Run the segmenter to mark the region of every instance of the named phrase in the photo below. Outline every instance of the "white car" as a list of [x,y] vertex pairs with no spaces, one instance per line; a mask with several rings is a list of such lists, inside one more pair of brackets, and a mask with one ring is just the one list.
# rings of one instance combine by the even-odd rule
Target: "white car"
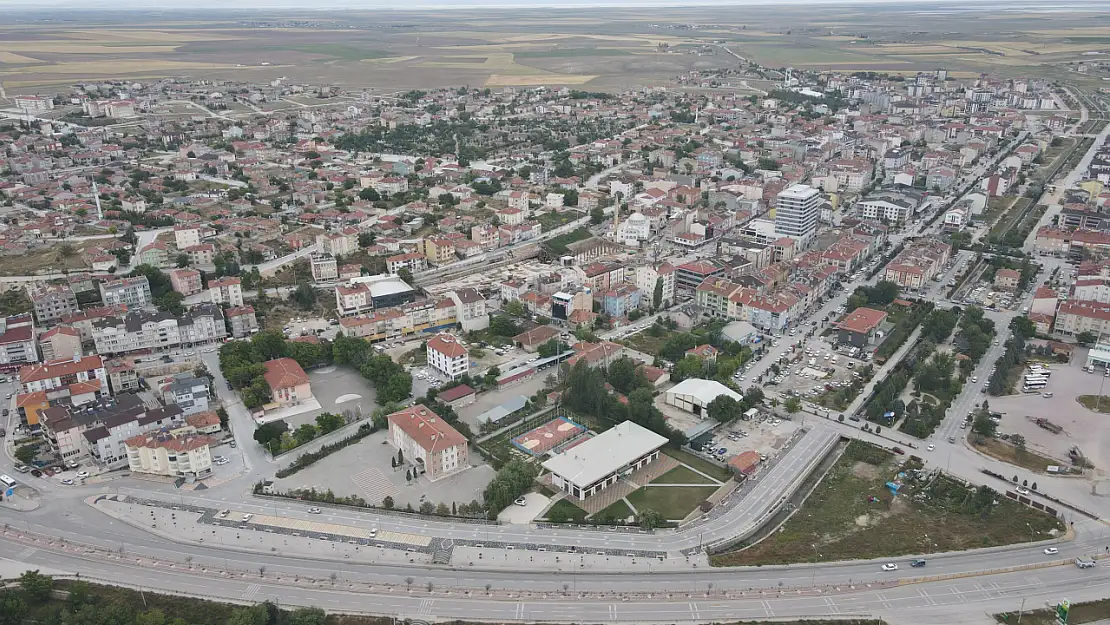
[[886,572],[898,570],[898,565],[895,563],[887,563],[881,566],[881,570]]
[[215,463],[218,466],[223,466],[229,463],[229,461],[226,457],[222,459],[216,460]]
[[1027,489],[1020,486],[1016,488],[1016,492],[1023,495],[1029,495],[1030,491]]
[[1044,548],[1043,553],[1046,555],[1055,555],[1059,553],[1059,549],[1054,547]]
[[927,447],[927,451],[932,451],[935,449],[935,445],[933,444],[929,444]]
[[67,478],[65,478],[60,481],[64,485],[73,485],[75,480]]
[[307,510],[309,514],[321,514],[321,509],[318,507],[311,507]]
[[209,347],[210,348],[205,348],[203,351],[203,353],[213,353],[215,350],[215,348]]
[[82,479],[88,478],[90,476],[89,472],[85,471],[80,471],[76,473],[76,477]]
[[519,497],[521,498],[517,498],[514,502],[515,505],[523,507],[527,505],[526,499],[523,497]]

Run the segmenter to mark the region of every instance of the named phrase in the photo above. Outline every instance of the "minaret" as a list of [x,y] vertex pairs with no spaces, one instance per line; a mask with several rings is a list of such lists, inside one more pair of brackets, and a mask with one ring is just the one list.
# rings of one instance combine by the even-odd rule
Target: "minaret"
[[620,203],[619,198],[614,207],[614,214],[613,233],[613,237],[615,240],[619,238],[618,229],[619,231],[619,223]]
[[97,217],[98,221],[103,221],[103,214],[96,181],[93,179],[93,187],[94,199],[96,204],[97,210]]

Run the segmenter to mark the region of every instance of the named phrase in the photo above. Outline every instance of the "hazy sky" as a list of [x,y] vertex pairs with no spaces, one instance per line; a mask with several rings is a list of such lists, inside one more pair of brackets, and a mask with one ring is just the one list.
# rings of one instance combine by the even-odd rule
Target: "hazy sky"
[[[123,9],[137,9],[149,11],[187,11],[220,9],[225,10],[276,9],[306,11],[336,9],[397,9],[402,10],[425,9],[460,9],[495,6],[525,8],[587,6],[741,6],[748,5],[865,4],[914,5],[953,3],[966,3],[966,0],[407,0],[401,4],[393,0],[316,0],[310,3],[303,0],[196,0],[181,3],[165,4],[140,0],[119,0],[109,3],[97,0],[0,0],[0,11],[7,9],[50,9],[55,8],[117,11]],[[1057,2],[1041,0],[980,0],[975,4],[998,3],[1028,7],[1058,7],[1062,4],[1075,5],[1089,3],[1085,0]]]

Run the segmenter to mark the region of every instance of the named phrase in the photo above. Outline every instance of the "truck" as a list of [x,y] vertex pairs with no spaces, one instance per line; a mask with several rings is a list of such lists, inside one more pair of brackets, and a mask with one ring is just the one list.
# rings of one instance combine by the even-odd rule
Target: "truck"
[[1035,423],[1040,427],[1049,431],[1055,434],[1059,434],[1062,430],[1062,427],[1058,425],[1053,423],[1046,418],[1040,417],[1035,419]]

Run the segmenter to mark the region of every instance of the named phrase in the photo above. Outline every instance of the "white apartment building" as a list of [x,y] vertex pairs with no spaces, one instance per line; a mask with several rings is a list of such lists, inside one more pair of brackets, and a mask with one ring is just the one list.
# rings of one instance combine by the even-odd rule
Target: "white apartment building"
[[100,392],[105,395],[110,394],[108,376],[102,357],[97,355],[62,359],[22,367],[19,371],[19,380],[22,392],[27,393],[57,389],[76,383],[92,382],[100,387]]
[[141,350],[152,350],[178,346],[212,342],[226,338],[227,334],[222,313],[218,306],[203,303],[181,317],[175,317],[167,312],[147,313],[130,313],[123,317],[107,317],[94,321],[92,325],[92,336],[96,351],[101,354],[119,354]]
[[174,230],[175,242],[176,247],[181,250],[201,244],[200,228],[192,226],[176,226]]
[[475,288],[466,288],[450,292],[446,294],[455,302],[457,319],[464,331],[482,330],[489,326],[489,316],[485,299]]
[[820,208],[822,201],[820,192],[816,189],[807,185],[795,184],[785,189],[778,194],[776,203],[775,228],[776,233],[800,239],[807,238],[815,232],[820,215]]
[[158,432],[134,436],[126,440],[127,461],[129,469],[133,472],[178,477],[202,479],[212,474],[212,458],[209,445],[211,441],[207,436],[194,434],[183,434],[175,435],[165,432]]
[[461,345],[455,336],[444,333],[436,336],[427,343],[427,363],[448,378],[454,379],[463,375],[469,371],[469,355],[467,349]]
[[650,265],[642,265],[635,268],[634,280],[636,287],[640,289],[649,306],[653,302],[655,287],[658,279],[662,278],[662,290],[661,305],[665,306],[669,303],[674,302],[675,294],[675,271],[673,266],[668,263],[664,263],[657,267]]
[[244,301],[242,293],[241,283],[241,279],[237,277],[224,277],[212,280],[209,280],[207,284],[212,302],[218,304],[225,304],[230,307],[236,307],[243,306]]
[[33,317],[29,312],[20,315],[5,317],[0,317],[0,366],[7,365],[18,365],[38,362],[39,358]]
[[355,228],[349,227],[338,231],[325,233],[317,235],[316,240],[321,253],[333,256],[344,256],[358,252],[358,235],[359,231]]
[[38,96],[29,95],[27,96],[15,96],[14,101],[16,107],[25,113],[39,113],[48,111],[54,109],[54,104],[52,99]]
[[99,289],[103,306],[113,306],[124,305],[131,309],[153,307],[153,300],[147,276],[137,276],[99,283]]

